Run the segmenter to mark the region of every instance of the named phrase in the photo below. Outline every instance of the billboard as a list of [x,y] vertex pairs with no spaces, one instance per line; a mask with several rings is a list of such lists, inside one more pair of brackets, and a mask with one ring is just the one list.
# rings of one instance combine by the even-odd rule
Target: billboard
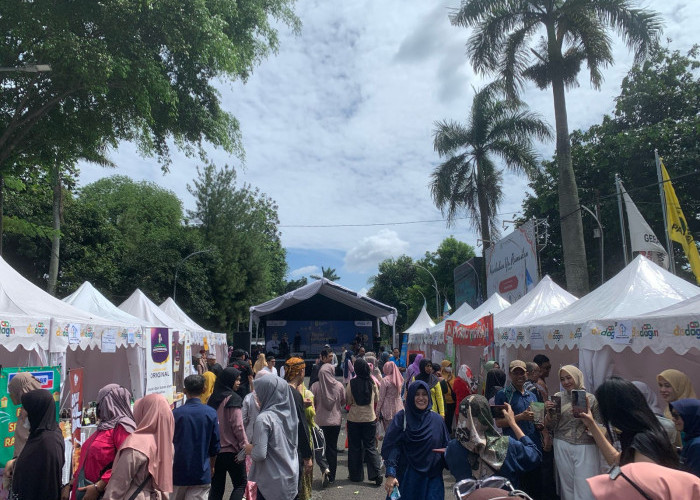
[[536,245],[536,236],[535,221],[531,220],[517,228],[510,234],[489,247],[485,252],[487,281],[487,297],[497,292],[512,304],[523,296],[539,282],[539,278]]
[[483,301],[483,286],[480,282],[480,276],[482,272],[483,261],[483,257],[473,257],[453,270],[455,293],[455,309],[466,302],[475,310]]

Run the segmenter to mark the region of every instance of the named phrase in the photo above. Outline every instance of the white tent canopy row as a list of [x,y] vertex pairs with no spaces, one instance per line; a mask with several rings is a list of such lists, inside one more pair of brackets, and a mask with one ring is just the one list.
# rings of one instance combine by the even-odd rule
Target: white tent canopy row
[[[423,333],[409,335],[409,344],[423,344],[436,345],[444,343],[444,334],[446,321],[456,321],[461,324],[468,325],[474,323],[483,317],[503,311],[509,307],[511,304],[497,293],[494,293],[491,297],[475,309],[473,309],[465,303],[451,315],[433,327],[425,330]],[[466,304],[467,307],[463,309]]]
[[[700,295],[700,288],[670,273],[642,256],[638,257],[613,278],[586,296],[557,312],[509,327],[517,334],[506,336],[500,335],[495,338],[498,345],[521,347],[530,346],[534,349],[552,348],[556,347],[598,349],[608,345],[616,352],[630,346],[636,353],[649,346],[654,352],[661,352],[670,347],[679,352],[693,343],[694,327],[690,326],[695,319],[686,315],[688,322],[684,327],[682,322],[674,321],[678,316],[673,308],[654,323],[651,317],[642,320],[642,316]],[[685,336],[686,328],[691,333]]]
[[404,334],[409,334],[423,333],[427,329],[435,326],[434,322],[429,315],[426,309],[426,304],[424,303],[420,312],[415,321],[408,328],[404,330]]

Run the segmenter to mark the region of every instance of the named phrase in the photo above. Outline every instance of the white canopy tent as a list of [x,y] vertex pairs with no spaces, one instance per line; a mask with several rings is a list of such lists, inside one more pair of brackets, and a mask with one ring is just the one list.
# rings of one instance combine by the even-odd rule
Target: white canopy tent
[[420,312],[416,319],[403,333],[409,335],[409,339],[411,334],[423,333],[428,328],[435,326],[434,322],[429,315],[426,309],[426,304],[424,303]]
[[226,334],[212,332],[202,327],[195,322],[177,305],[173,299],[169,297],[158,307],[172,318],[185,325],[189,330],[191,337],[191,343],[196,353],[200,348],[204,348],[205,344],[209,347],[214,346],[215,353],[219,362],[225,365],[227,357],[227,339]]
[[469,304],[465,302],[458,307],[452,314],[436,324],[425,328],[421,331],[411,332],[409,335],[409,344],[419,345],[420,344],[427,343],[435,337],[442,335],[444,331],[445,323],[448,320],[462,321],[459,319],[469,315],[474,309]]
[[[89,345],[90,349],[68,349],[65,358],[65,366],[68,371],[75,368],[84,368],[86,376],[83,382],[84,397],[86,401],[94,400],[100,388],[109,383],[117,383],[130,389],[134,398],[142,397],[145,390],[145,348],[142,342],[132,344],[128,344],[128,329],[133,331],[135,341],[137,331],[139,339],[150,325],[145,321],[119,309],[95,288],[90,282],[86,281],[74,292],[62,301],[87,312],[130,326],[116,336],[116,350],[112,353],[95,353],[95,348],[100,346],[93,342]],[[122,369],[128,365],[128,372]]]
[[[680,355],[672,355],[673,350],[665,350],[666,357],[654,357],[651,348],[642,356],[633,356],[652,343],[652,339],[643,336],[643,328],[635,333],[631,318],[639,319],[643,315],[680,302],[700,294],[699,288],[663,269],[642,256],[638,257],[609,281],[584,297],[558,312],[512,327],[524,335],[517,335],[514,342],[510,336],[506,341],[501,337],[496,340],[509,349],[501,349],[501,361],[505,363],[515,357],[527,358],[546,349],[554,367],[564,363],[578,363],[586,378],[586,387],[591,391],[613,373],[654,385],[657,372],[651,373],[649,367],[659,364],[668,367],[679,362]],[[561,358],[557,363],[550,354]],[[700,367],[700,357],[697,362]],[[522,349],[529,346],[529,350]]]

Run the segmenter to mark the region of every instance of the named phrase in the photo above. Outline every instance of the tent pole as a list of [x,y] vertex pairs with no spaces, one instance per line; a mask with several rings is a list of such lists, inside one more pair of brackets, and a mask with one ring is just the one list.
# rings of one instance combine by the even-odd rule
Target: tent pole
[[623,249],[623,253],[625,266],[627,266],[628,262],[628,255],[626,237],[626,233],[622,206],[621,187],[619,174],[615,173],[615,181],[619,214],[621,231]]

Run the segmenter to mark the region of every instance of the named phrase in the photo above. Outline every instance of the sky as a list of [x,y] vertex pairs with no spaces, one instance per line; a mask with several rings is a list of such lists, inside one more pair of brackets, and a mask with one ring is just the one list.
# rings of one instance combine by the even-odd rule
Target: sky
[[[449,10],[458,7],[460,0],[354,0],[343,2],[297,0],[295,10],[303,24],[300,36],[280,26],[280,51],[262,62],[247,82],[220,82],[222,106],[240,120],[245,152],[245,162],[213,147],[208,153],[215,164],[235,166],[239,180],[258,187],[278,203],[282,243],[286,249],[290,280],[320,272],[322,266],[335,269],[342,285],[363,292],[369,288],[368,279],[377,272],[378,262],[405,254],[417,259],[436,249],[444,238],[452,236],[475,247],[478,255],[477,234],[466,220],[458,220],[449,228],[429,195],[430,172],[441,162],[432,145],[434,123],[443,119],[465,122],[475,90],[491,80],[476,76],[465,55],[465,44],[470,32],[449,24]],[[109,153],[118,170],[87,164],[80,165],[80,186],[115,173],[153,182],[174,192],[189,210],[195,202],[185,187],[195,178],[199,160],[174,152],[170,172],[163,174],[156,159],[140,157],[134,145],[126,143]],[[582,72],[581,85],[567,94],[569,129],[587,128],[612,111],[622,80],[632,65],[632,57],[618,37],[613,34],[615,65],[604,71],[605,81],[600,91],[592,89]],[[647,0],[639,5],[659,11],[664,19],[664,43],[668,37],[672,49],[687,50],[696,41],[700,4],[697,0]],[[506,222],[518,217],[527,188],[526,179],[506,174],[504,200],[499,213],[506,235],[514,226]],[[551,91],[540,91],[528,84],[522,99],[549,123],[554,124]],[[554,141],[537,145],[541,155],[548,160],[554,154]]]

